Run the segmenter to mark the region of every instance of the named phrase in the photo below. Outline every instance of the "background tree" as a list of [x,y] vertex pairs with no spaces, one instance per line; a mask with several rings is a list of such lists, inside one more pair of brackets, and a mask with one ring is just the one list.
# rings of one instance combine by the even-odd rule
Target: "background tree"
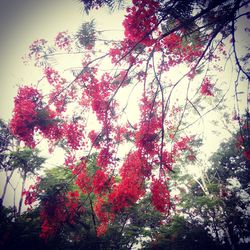
[[12,147],[13,148],[14,139],[10,132],[8,126],[3,122],[5,121],[0,120],[0,168],[1,172],[4,171],[6,176],[5,181],[3,188],[3,191],[1,197],[1,203],[3,202],[6,194],[8,184],[14,172],[14,169],[10,162],[10,158],[9,154]]
[[[174,249],[182,249],[186,245],[192,245],[192,249],[200,248],[205,249],[246,249],[250,246],[246,239],[249,235],[249,214],[248,212],[250,199],[248,186],[249,178],[249,169],[248,167],[249,161],[244,155],[244,150],[237,141],[241,138],[240,132],[232,137],[226,142],[221,144],[220,148],[211,158],[211,166],[201,178],[196,179],[189,174],[182,171],[175,176],[171,178],[173,182],[179,182],[176,188],[181,191],[179,195],[179,202],[177,205],[176,214],[168,224],[162,226],[161,230],[155,233],[156,240],[150,242],[151,246],[155,244],[160,249],[171,247]],[[245,124],[248,118],[248,113],[245,118]],[[245,134],[249,133],[245,129]]]
[[[86,194],[80,194],[80,190],[76,185],[67,183],[69,178],[76,178],[67,167],[60,166],[45,171],[45,176],[42,177],[40,182],[36,187],[32,186],[30,190],[25,192],[26,203],[31,204],[36,200],[40,200],[38,207],[34,210],[39,213],[39,223],[41,224],[40,237],[45,238],[48,246],[57,249],[65,248],[70,249],[131,249],[133,245],[139,242],[139,238],[150,237],[151,233],[149,229],[159,227],[161,221],[164,217],[158,212],[154,211],[153,207],[148,205],[150,197],[147,197],[134,206],[127,209],[115,219],[113,223],[108,229],[105,235],[98,237],[96,235],[96,225],[99,218],[95,215],[103,211],[96,212],[99,208],[92,206],[99,197],[93,192]],[[90,172],[97,172],[96,165],[88,166]]]
[[11,152],[10,156],[11,160],[11,164],[13,168],[18,169],[22,179],[21,190],[21,197],[19,201],[18,210],[17,212],[19,216],[20,215],[22,206],[23,204],[23,199],[22,195],[24,191],[26,181],[28,176],[31,175],[35,175],[37,171],[41,168],[43,163],[45,162],[45,158],[38,156],[39,151],[37,150],[33,150],[29,148],[25,148],[23,149],[18,149],[17,151]]

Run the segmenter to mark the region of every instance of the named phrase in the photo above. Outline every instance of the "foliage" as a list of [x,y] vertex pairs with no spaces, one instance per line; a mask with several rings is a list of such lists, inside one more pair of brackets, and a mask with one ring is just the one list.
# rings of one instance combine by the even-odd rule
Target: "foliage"
[[[92,207],[92,201],[99,198],[92,193],[90,196],[82,193],[80,197],[76,194],[80,191],[75,184],[68,185],[66,181],[70,178],[74,177],[68,168],[60,166],[52,169],[46,170],[45,176],[41,178],[40,182],[32,192],[36,192],[36,197],[40,202],[35,210],[37,218],[33,220],[37,222],[36,227],[40,228],[38,235],[46,240],[48,247],[55,246],[60,249],[67,246],[67,249],[88,249],[92,248],[97,249],[127,249],[137,242],[139,237],[150,237],[151,234],[149,229],[159,227],[160,221],[164,218],[161,214],[155,211],[152,206],[147,206],[151,197],[147,197],[134,206],[127,209],[121,214],[115,218],[115,220],[104,236],[97,238],[95,232],[95,228],[94,221],[97,219]],[[75,205],[73,197],[77,197],[77,208],[71,205]],[[32,209],[29,213],[33,214]],[[65,202],[61,203],[62,199]],[[71,196],[71,202],[69,199]],[[95,219],[93,222],[93,216]]]
[[9,158],[8,154],[10,149],[12,145],[13,137],[10,132],[8,127],[5,123],[4,121],[0,120],[0,169],[3,170],[9,170],[13,167],[9,164]]
[[[203,231],[205,238],[202,241],[203,243],[210,238],[211,242],[206,245],[202,246],[202,249],[211,248],[210,244],[214,245],[213,248],[217,249],[247,249],[248,245],[247,240],[249,236],[249,226],[250,220],[249,216],[250,196],[248,185],[249,185],[249,160],[244,155],[244,148],[237,141],[242,139],[242,133],[232,136],[229,141],[222,143],[218,151],[214,153],[211,159],[211,166],[206,173],[197,180],[191,176],[185,176],[185,180],[189,180],[186,191],[182,192],[178,206],[179,213],[183,214],[181,230],[188,231],[193,238],[196,228],[202,234],[196,237],[201,240]],[[172,244],[177,243],[182,247],[184,243],[181,242],[183,238],[188,239],[188,235],[173,241]],[[168,238],[168,231],[160,234],[164,241]],[[244,136],[248,134],[249,130],[245,126]],[[247,113],[244,124],[248,124],[248,114]],[[187,230],[183,229],[190,224],[193,226]],[[166,226],[167,230],[171,230],[171,224]],[[173,225],[179,221],[173,218]],[[177,175],[175,178],[178,179]]]

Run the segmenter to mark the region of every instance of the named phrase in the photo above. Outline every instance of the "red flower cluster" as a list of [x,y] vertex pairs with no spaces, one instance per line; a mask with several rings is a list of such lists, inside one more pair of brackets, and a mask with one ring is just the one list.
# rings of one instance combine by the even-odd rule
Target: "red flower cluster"
[[40,59],[40,57],[44,56],[46,53],[47,48],[46,45],[48,42],[44,39],[37,39],[39,40],[35,40],[29,47],[30,53],[29,51],[28,58],[30,59],[34,58],[33,59],[38,62],[34,65],[38,66],[38,63]]
[[63,134],[66,139],[68,144],[71,148],[76,150],[81,148],[84,144],[83,140],[84,138],[83,128],[79,123],[75,122],[76,123],[66,123],[62,125],[62,128]]
[[145,190],[143,189],[142,182],[136,183],[137,179],[136,177],[132,176],[132,179],[127,178],[122,180],[122,182],[114,186],[112,193],[110,193],[108,202],[111,206],[112,207],[112,211],[115,213],[121,212],[124,208],[132,206],[141,197],[145,194]]
[[107,231],[109,223],[114,221],[115,217],[115,215],[107,210],[107,204],[105,200],[101,197],[99,196],[98,195],[94,205],[94,211],[99,221],[99,224],[97,228],[97,236],[100,237],[100,236],[105,234]]
[[37,201],[37,193],[38,195],[37,185],[30,185],[28,189],[29,190],[24,190],[22,194],[22,196],[25,196],[24,204],[29,206],[29,208],[32,208],[32,204]]
[[173,151],[174,153],[180,151],[189,150],[190,148],[189,143],[192,142],[193,138],[191,137],[185,136],[187,137],[182,137],[177,141],[175,142]]
[[115,185],[112,191],[109,196],[109,204],[111,204],[112,209],[115,213],[119,212],[125,208],[130,206],[134,204],[145,192],[144,182],[145,178],[150,176],[151,172],[151,166],[147,162],[147,161],[142,158],[139,152],[133,152],[128,155],[123,165],[120,170],[120,174],[122,178],[121,182]]
[[56,113],[49,109],[49,107],[43,107],[42,97],[38,90],[32,87],[20,87],[18,94],[15,98],[14,114],[10,123],[10,127],[14,135],[21,140],[24,141],[27,146],[34,148],[35,146],[35,142],[33,137],[35,130],[40,130],[44,137],[55,141],[59,139],[62,135],[61,131],[56,120]]
[[59,32],[56,37],[55,40],[55,45],[60,49],[64,49],[68,51],[72,50],[71,49],[71,46],[72,40],[69,34],[67,33],[69,32],[64,31],[63,32]]
[[156,13],[159,7],[159,3],[157,1],[153,0],[133,0],[133,4],[134,6],[130,8],[127,8],[127,14],[125,20],[123,21],[123,25],[125,29],[125,37],[129,40],[133,42],[139,42],[146,46],[150,46],[155,43],[155,41],[152,36],[153,30],[157,28],[158,21],[156,15]]
[[96,194],[100,194],[105,193],[110,190],[114,182],[114,178],[110,176],[103,171],[101,170],[97,170],[93,177],[92,185],[93,185],[95,195]]
[[67,211],[68,215],[68,219],[71,224],[75,224],[74,218],[78,209],[79,203],[80,194],[79,193],[76,189],[75,191],[69,191],[67,195],[67,198],[65,204]]
[[59,84],[60,85],[64,84],[66,80],[61,77],[58,72],[58,71],[55,70],[50,67],[47,67],[44,69],[44,73],[48,81],[51,85],[55,85]]
[[250,161],[250,149],[246,149],[243,153],[244,157],[249,161]]
[[73,169],[73,174],[76,174],[77,176],[75,183],[81,190],[84,194],[88,194],[88,193],[92,192],[91,178],[88,174],[86,165],[85,161],[83,161]]
[[10,125],[11,130],[16,137],[25,142],[26,145],[33,148],[35,147],[35,143],[33,137],[34,133],[34,129],[38,122],[38,111],[42,109],[42,97],[36,88],[29,87],[20,87],[14,102],[15,106],[14,107],[14,114],[11,120]]
[[141,100],[141,106],[140,104],[141,114],[141,120],[139,130],[136,132],[135,137],[136,139],[135,143],[137,147],[142,154],[152,156],[159,153],[158,152],[159,148],[158,147],[158,141],[159,137],[157,132],[160,128],[161,130],[162,125],[161,121],[162,117],[158,117],[157,111],[158,107],[158,103],[153,100],[151,101],[148,96],[144,96]]
[[91,130],[88,135],[89,138],[93,146],[98,149],[100,148],[100,138],[99,140],[100,136],[99,133],[95,132],[97,131]]
[[109,51],[109,55],[111,58],[111,62],[114,64],[118,64],[122,63],[121,60],[124,56],[124,60],[131,65],[135,64],[135,57],[133,51],[129,51],[135,46],[135,42],[132,41],[128,39],[124,39],[126,40],[120,42],[119,44],[115,43],[113,45],[113,49],[112,47]]
[[45,201],[42,208],[40,212],[40,216],[42,223],[41,229],[40,238],[47,240],[47,239],[55,234],[60,228],[61,224],[65,222],[67,217],[64,208],[65,200],[64,196],[60,195],[55,196],[57,197],[53,197],[53,201],[51,200]]
[[49,83],[50,84],[54,87],[53,91],[51,91],[49,95],[49,99],[48,103],[51,105],[54,105],[57,113],[59,114],[65,111],[66,111],[66,105],[69,98],[74,98],[74,92],[73,90],[69,88],[66,96],[65,91],[64,93],[65,87],[66,79],[62,78],[58,71],[57,71],[50,67],[46,67],[44,70],[44,73]]
[[78,191],[74,191],[72,192],[68,192],[68,194],[57,194],[54,198],[53,196],[53,200],[48,200],[44,202],[42,210],[40,212],[40,216],[42,223],[40,237],[46,240],[57,232],[66,221],[72,224],[76,223],[75,222],[74,219],[76,212],[78,208],[79,200],[79,195]]
[[206,77],[203,82],[201,86],[201,90],[200,91],[202,95],[209,96],[214,96],[213,92],[213,88],[214,86],[215,85],[211,84],[210,80]]
[[195,41],[195,44],[189,43],[187,45],[183,39],[184,34],[174,33],[171,34],[165,37],[156,44],[156,49],[159,50],[163,50],[164,48],[166,55],[167,53],[167,59],[164,66],[167,70],[168,69],[184,62],[187,63],[192,63],[193,61],[201,56],[203,47],[202,43],[199,41]]
[[110,163],[111,164],[113,162],[112,157],[114,153],[114,150],[111,149],[109,145],[109,144],[106,146],[107,145],[103,146],[103,147],[100,151],[96,160],[97,166],[98,166],[103,169],[106,169]]
[[51,145],[55,142],[59,140],[63,136],[63,132],[56,119],[56,113],[48,108],[49,107],[45,107],[43,110],[38,112],[38,118],[39,116],[37,127],[40,131],[44,137],[48,139]]
[[152,203],[156,210],[160,211],[158,212],[167,213],[169,210],[171,205],[170,200],[170,194],[168,190],[166,185],[162,179],[157,179],[153,178],[151,185],[152,201]]

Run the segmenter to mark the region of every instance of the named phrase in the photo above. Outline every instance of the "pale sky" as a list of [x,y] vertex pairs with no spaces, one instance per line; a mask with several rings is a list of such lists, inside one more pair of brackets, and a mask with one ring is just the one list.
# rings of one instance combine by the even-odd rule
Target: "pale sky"
[[[16,85],[21,83],[28,84],[39,79],[39,71],[33,67],[24,67],[21,57],[28,51],[28,47],[34,40],[42,38],[49,40],[53,39],[58,32],[67,30],[75,32],[84,21],[95,19],[98,27],[104,27],[108,29],[116,30],[115,33],[123,27],[121,25],[123,17],[120,12],[116,12],[111,15],[106,9],[98,10],[98,15],[95,11],[89,16],[83,12],[83,6],[76,0],[15,0],[1,0],[0,7],[0,53],[1,57],[0,72],[0,117],[6,120],[10,120],[13,107],[13,98],[17,90]],[[113,33],[108,34],[112,36]]]

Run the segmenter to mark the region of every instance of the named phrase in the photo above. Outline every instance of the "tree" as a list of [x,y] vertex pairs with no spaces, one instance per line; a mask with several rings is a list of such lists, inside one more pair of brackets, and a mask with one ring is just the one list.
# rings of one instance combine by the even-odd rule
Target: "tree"
[[23,148],[25,149],[19,149],[10,153],[11,163],[14,169],[18,169],[20,173],[22,179],[21,192],[21,197],[19,201],[18,210],[17,212],[19,216],[20,215],[23,202],[23,194],[25,186],[25,183],[29,175],[35,175],[37,171],[41,168],[43,163],[45,162],[45,158],[38,156],[39,151],[28,148]]
[[1,203],[3,202],[6,194],[8,183],[9,185],[10,179],[11,179],[15,169],[13,167],[10,163],[9,151],[10,151],[13,146],[13,139],[14,139],[10,132],[8,126],[3,122],[5,121],[0,120],[0,136],[1,140],[0,145],[0,168],[1,172],[4,171],[6,177],[3,189],[3,192],[1,196]]
[[[177,217],[173,217],[173,221],[165,225],[161,231],[157,232],[156,236],[161,239],[157,244],[167,247],[169,245],[175,249],[182,249],[185,243],[190,244],[189,240],[196,236],[196,241],[193,240],[192,249],[196,249],[194,243],[197,243],[197,247],[203,249],[210,248],[221,249],[246,249],[250,246],[246,239],[249,235],[249,216],[248,212],[250,197],[248,185],[249,181],[249,161],[244,154],[245,150],[238,141],[242,139],[240,133],[236,133],[228,142],[222,143],[218,151],[214,153],[211,159],[211,166],[204,175],[200,176],[198,179],[193,177],[189,174],[183,177],[183,171],[177,176],[170,178],[176,182],[179,178],[179,183],[182,183],[182,187],[179,184],[178,188],[182,188],[176,213]],[[249,117],[247,113],[244,119],[244,124],[248,124]],[[244,132],[245,137],[249,132],[249,127],[245,127]],[[184,217],[180,218],[179,213]],[[185,179],[186,186],[183,185]],[[198,244],[204,244],[203,246]]]
[[[0,134],[1,138],[1,146],[0,157],[1,171],[4,171],[6,176],[5,182],[3,186],[3,191],[1,197],[1,207],[4,200],[8,185],[10,185],[14,190],[15,194],[16,190],[11,183],[11,178],[15,172],[19,172],[22,180],[21,191],[18,208],[18,215],[20,215],[23,201],[22,195],[24,191],[25,185],[27,178],[31,175],[35,175],[37,171],[41,168],[43,163],[45,162],[45,158],[39,156],[39,151],[28,148],[22,148],[19,141],[12,135],[10,130],[7,124],[6,124],[1,120],[0,124],[1,126]],[[13,205],[15,211],[15,201]]]
[[[38,219],[41,226],[40,237],[45,239],[49,247],[61,249],[67,247],[67,249],[131,249],[134,244],[138,242],[138,237],[150,237],[150,232],[149,228],[158,228],[164,216],[154,210],[149,204],[150,197],[146,197],[138,202],[136,205],[127,209],[121,214],[116,217],[113,223],[108,229],[104,237],[97,238],[95,231],[95,224],[97,219],[95,212],[99,214],[103,212],[97,207],[92,208],[92,203],[98,198],[93,191],[91,194],[81,194],[75,183],[68,184],[68,178],[75,178],[67,167],[60,166],[45,171],[45,174],[37,185],[25,193],[26,203],[31,204],[35,199],[40,201],[35,211],[39,218]],[[94,165],[88,166],[89,170],[93,170]]]
[[[195,138],[189,128],[208,113],[217,108],[224,99],[227,92],[224,88],[217,93],[216,81],[210,73],[211,66],[219,72],[220,65],[219,60],[234,60],[236,67],[235,97],[238,102],[238,87],[239,75],[249,80],[249,75],[241,63],[246,61],[247,55],[241,58],[237,56],[235,31],[238,21],[249,16],[247,1],[148,1],[133,1],[133,5],[128,8],[123,24],[125,31],[123,40],[108,42],[100,36],[104,33],[96,31],[93,22],[83,24],[74,36],[62,31],[55,37],[55,46],[50,46],[45,39],[36,40],[31,44],[27,59],[34,60],[36,66],[40,67],[43,77],[35,86],[21,86],[16,96],[13,117],[10,123],[12,133],[30,147],[34,149],[42,138],[47,139],[49,150],[56,146],[60,146],[65,149],[65,164],[71,170],[74,177],[68,179],[67,183],[74,182],[78,188],[66,198],[63,194],[67,185],[60,185],[47,197],[42,201],[45,217],[42,237],[46,238],[55,233],[62,223],[67,221],[77,208],[80,194],[86,196],[88,210],[91,215],[95,236],[103,236],[120,217],[146,197],[150,197],[149,201],[156,210],[168,218],[174,209],[174,203],[169,192],[170,178],[176,162],[181,158],[185,158],[192,162],[195,158],[195,152],[192,146]],[[63,70],[53,68],[51,62],[59,56],[69,56],[80,55],[81,65],[70,70],[71,76],[63,75]],[[138,114],[136,122],[129,115],[133,111],[128,108],[135,98],[138,101]],[[113,1],[90,1],[90,5],[95,4],[109,3]],[[243,125],[237,108],[237,119],[242,129]],[[102,42],[102,51],[95,50],[98,42]],[[172,73],[179,69],[181,73],[180,78]],[[231,50],[227,48],[228,43],[236,56],[232,59]],[[207,103],[204,111],[201,103],[212,102],[210,107]],[[46,94],[43,84],[49,86],[49,93]],[[107,72],[106,65],[112,66],[114,70]],[[87,121],[95,119],[96,127]],[[191,108],[196,114],[187,115]],[[97,156],[93,160],[93,151]],[[128,97],[124,103],[125,93]],[[245,145],[245,137],[241,144]]]

